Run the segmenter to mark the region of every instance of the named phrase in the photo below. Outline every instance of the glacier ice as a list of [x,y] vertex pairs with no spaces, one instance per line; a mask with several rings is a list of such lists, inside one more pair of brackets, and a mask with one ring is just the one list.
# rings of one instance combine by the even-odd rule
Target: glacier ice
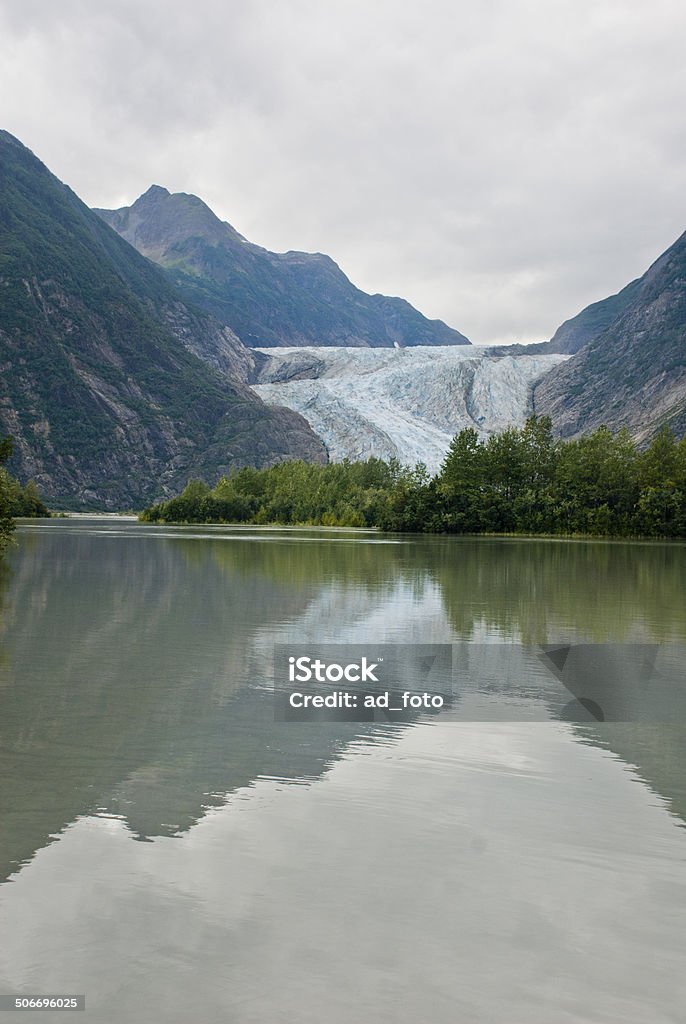
[[432,473],[438,471],[454,434],[469,425],[483,437],[512,425],[522,425],[531,410],[532,385],[567,355],[493,355],[473,347],[449,346],[379,349],[315,347],[258,349],[266,358],[252,389],[267,403],[286,406],[302,414],[325,443],[332,461],[367,459],[370,455],[388,459],[394,456],[407,465],[424,462]]

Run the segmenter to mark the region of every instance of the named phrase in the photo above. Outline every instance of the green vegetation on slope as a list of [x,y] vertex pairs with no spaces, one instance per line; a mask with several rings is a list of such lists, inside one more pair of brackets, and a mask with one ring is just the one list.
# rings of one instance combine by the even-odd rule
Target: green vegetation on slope
[[467,337],[438,320],[429,320],[403,299],[366,293],[355,287],[332,259],[320,253],[273,253],[249,242],[228,224],[221,220],[196,196],[170,193],[159,186],[153,186],[130,207],[114,211],[98,210],[94,211],[142,253],[165,268],[183,296],[227,325],[249,346],[329,345],[342,346],[442,345],[469,344]]
[[[121,508],[140,504],[174,492],[188,477],[189,467],[203,465],[202,472],[219,474],[238,464],[263,465],[283,457],[324,458],[322,445],[299,415],[266,407],[239,379],[242,366],[252,365],[252,357],[236,338],[210,318],[185,305],[164,273],[141,255],[98,218],[25,147],[7,132],[0,131],[0,356],[0,429],[16,437],[12,469],[37,481],[44,495],[91,507]],[[197,355],[216,363],[221,353],[228,364],[235,360],[236,375],[218,373]]]
[[454,438],[440,473],[431,479],[423,466],[412,469],[374,459],[364,463],[344,463],[319,466],[294,461],[259,471],[246,468],[221,480],[213,489],[201,480],[190,481],[180,496],[144,510],[143,521],[307,524],[376,527],[391,531],[617,536],[686,537],[686,439],[677,443],[668,429],[661,432],[648,449],[640,453],[626,430],[614,435],[603,426],[591,435],[567,443],[553,438],[550,418],[532,416],[522,429],[510,428],[481,442],[473,428],[464,429]]

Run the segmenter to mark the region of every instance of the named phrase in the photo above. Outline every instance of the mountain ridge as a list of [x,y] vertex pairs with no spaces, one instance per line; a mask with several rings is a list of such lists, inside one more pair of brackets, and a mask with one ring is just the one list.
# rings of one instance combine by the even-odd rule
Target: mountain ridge
[[247,240],[226,221],[221,221],[201,199],[187,193],[171,193],[160,185],[153,185],[130,206],[116,210],[94,209],[96,213],[144,255],[163,266],[183,295],[230,327],[250,347],[334,346],[339,347],[383,347],[425,345],[470,345],[465,336],[439,320],[429,320],[402,298],[367,294],[352,284],[332,258],[326,254],[298,252],[274,253]]
[[543,343],[540,350],[552,353],[574,354],[599,335],[626,311],[638,295],[643,278],[638,278],[628,284],[617,293],[588,305],[577,314],[562,323],[549,341]]
[[575,437],[604,425],[615,431],[625,426],[639,443],[647,443],[662,427],[669,427],[678,437],[686,433],[686,235],[685,231],[648,269],[646,273],[613,298],[623,297],[620,314],[594,336],[565,363],[549,372],[535,387],[533,398],[536,411],[551,416],[556,432],[563,437]]

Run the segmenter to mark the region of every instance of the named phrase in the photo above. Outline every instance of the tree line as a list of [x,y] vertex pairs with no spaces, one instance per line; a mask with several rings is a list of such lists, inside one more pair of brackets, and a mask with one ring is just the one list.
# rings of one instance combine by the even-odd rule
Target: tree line
[[0,556],[5,552],[15,526],[14,521],[15,517],[25,517],[48,516],[49,512],[40,497],[36,485],[30,480],[24,487],[4,468],[13,451],[13,438],[6,437],[0,441]]
[[433,478],[422,464],[412,469],[393,459],[388,462],[375,458],[320,466],[299,461],[286,462],[261,470],[246,468],[221,478],[213,489],[202,480],[191,480],[179,496],[147,508],[140,516],[146,522],[283,524],[374,527],[387,531],[613,536],[686,537],[686,438],[678,441],[668,429],[663,429],[646,449],[641,451],[625,429],[614,434],[604,426],[589,435],[568,442],[554,438],[550,417],[533,416],[520,428],[512,427],[481,440],[473,428],[464,428],[454,438],[440,470]]

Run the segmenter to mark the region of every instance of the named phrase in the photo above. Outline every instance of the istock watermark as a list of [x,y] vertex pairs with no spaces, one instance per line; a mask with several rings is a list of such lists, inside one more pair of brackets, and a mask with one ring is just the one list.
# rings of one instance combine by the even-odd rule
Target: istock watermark
[[452,645],[448,644],[426,645],[381,645],[308,645],[304,651],[302,645],[276,645],[274,664],[275,714],[279,721],[355,721],[396,720],[418,712],[438,713],[453,705]]
[[678,644],[563,644],[534,647],[512,644],[477,644],[463,642],[452,644],[284,644],[275,647],[273,681],[276,720],[286,722],[354,721],[410,722],[423,715],[440,715],[444,720],[479,721],[665,722],[686,721],[686,646]]
[[313,659],[308,656],[295,657],[289,655],[289,681],[294,682],[310,682],[314,680],[318,682],[370,682],[378,683],[378,678],[375,673],[380,663],[369,663],[367,657],[363,656],[360,663],[352,662],[344,665],[337,662],[328,662],[319,658]]

